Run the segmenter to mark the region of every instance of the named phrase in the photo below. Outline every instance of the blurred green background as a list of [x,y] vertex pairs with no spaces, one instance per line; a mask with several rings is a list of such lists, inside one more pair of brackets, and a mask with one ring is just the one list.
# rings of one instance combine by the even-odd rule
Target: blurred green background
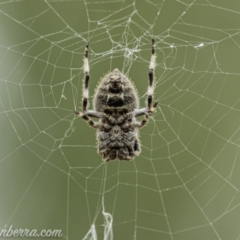
[[[69,240],[82,239],[192,240],[240,239],[240,158],[239,154],[240,124],[240,2],[220,0],[161,0],[74,1],[40,0],[14,1],[0,0],[0,7],[0,197],[0,229],[6,227],[35,229],[62,229],[64,238]],[[80,109],[83,72],[82,63],[85,42],[90,41],[89,61],[90,65],[90,102],[97,84],[102,76],[116,67],[131,78],[138,90],[141,106],[145,105],[152,37],[156,41],[157,63],[155,73],[155,99],[160,103],[157,112],[145,128],[140,131],[142,150],[141,156],[130,162],[116,160],[105,164],[97,153],[96,132],[82,120],[74,116],[73,110]]]

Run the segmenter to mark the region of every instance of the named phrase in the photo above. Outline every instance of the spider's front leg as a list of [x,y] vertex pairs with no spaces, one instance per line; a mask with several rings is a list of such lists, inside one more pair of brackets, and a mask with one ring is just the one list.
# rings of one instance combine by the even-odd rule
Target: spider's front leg
[[84,61],[84,66],[83,64],[84,72],[84,78],[83,89],[83,93],[82,108],[83,112],[74,111],[75,114],[87,121],[89,125],[95,128],[99,128],[100,124],[97,122],[95,122],[88,117],[101,118],[103,114],[92,110],[87,110],[88,98],[89,95],[88,88],[90,77],[89,72],[90,68],[89,67],[88,56],[88,52],[89,44],[87,43],[85,48]]
[[88,97],[89,93],[88,92],[88,88],[90,77],[89,73],[90,67],[89,69],[88,55],[89,43],[87,43],[85,48],[84,61],[84,66],[83,64],[84,72],[84,78],[83,89],[83,93],[82,108],[83,112],[85,112],[87,108],[88,101]]
[[154,82],[154,73],[156,61],[155,46],[155,42],[153,38],[152,41],[152,47],[151,58],[150,63],[148,77],[149,75],[149,83],[147,95],[147,107],[142,109],[138,109],[134,110],[134,116],[136,117],[140,116],[145,115],[145,116],[141,122],[137,122],[135,123],[136,127],[143,127],[147,122],[149,118],[154,112],[156,108],[158,103],[157,102],[153,104],[152,105],[153,100],[154,86],[153,80]]
[[147,102],[148,108],[150,112],[154,112],[156,105],[155,107],[153,106],[158,104],[156,103],[152,106],[153,95],[154,91],[154,83],[153,85],[154,77],[154,73],[156,62],[155,46],[155,42],[153,38],[152,41],[152,53],[150,62],[149,71],[149,84],[147,96]]

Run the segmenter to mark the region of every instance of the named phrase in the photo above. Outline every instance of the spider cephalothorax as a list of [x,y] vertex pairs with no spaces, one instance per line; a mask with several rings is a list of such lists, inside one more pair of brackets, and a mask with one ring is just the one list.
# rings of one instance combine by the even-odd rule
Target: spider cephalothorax
[[[83,102],[82,113],[75,110],[75,113],[81,117],[89,123],[89,125],[97,129],[98,150],[99,154],[103,155],[103,160],[106,161],[113,160],[117,158],[121,160],[130,160],[141,153],[137,130],[145,125],[149,117],[154,111],[158,103],[152,104],[153,92],[153,87],[155,60],[156,59],[155,52],[154,40],[152,40],[152,55],[149,70],[149,84],[147,102],[147,107],[139,109],[138,98],[136,90],[130,80],[122,73],[117,68],[103,77],[95,93],[93,102],[94,110],[87,110],[88,96],[88,85],[90,77],[89,75],[88,52],[88,44],[86,45],[84,63],[84,74],[85,74],[83,90]],[[136,121],[136,117],[145,115],[141,122]],[[91,118],[99,118],[98,122],[91,121]]]

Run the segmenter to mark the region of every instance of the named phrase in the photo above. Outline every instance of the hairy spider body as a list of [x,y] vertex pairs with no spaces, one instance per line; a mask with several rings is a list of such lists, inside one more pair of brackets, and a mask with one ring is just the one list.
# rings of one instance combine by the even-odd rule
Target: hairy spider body
[[94,99],[94,109],[99,112],[104,112],[103,116],[100,122],[100,126],[98,129],[97,137],[99,145],[98,150],[99,154],[102,154],[105,161],[113,160],[117,158],[121,160],[130,160],[134,158],[134,156],[139,155],[140,151],[137,129],[133,127],[132,121],[133,123],[135,121],[135,117],[128,113],[138,108],[138,99],[136,91],[133,85],[129,79],[117,69],[106,75],[101,81],[95,94]]
[[[147,95],[147,107],[139,109],[139,102],[136,89],[127,77],[117,69],[115,69],[104,77],[102,79],[95,93],[93,102],[94,108],[93,110],[87,110],[88,98],[88,85],[90,77],[89,73],[88,54],[88,44],[85,46],[84,71],[85,76],[83,84],[83,89],[82,112],[74,111],[74,112],[88,122],[90,126],[97,129],[98,151],[99,154],[103,155],[103,160],[106,162],[117,158],[121,160],[132,160],[134,157],[139,155],[141,151],[138,136],[138,129],[145,125],[157,106],[157,103],[152,104],[154,86],[153,82],[154,78],[155,58],[156,60],[154,40],[152,40],[152,55],[149,70],[149,85]],[[145,116],[140,123],[135,118],[141,116]],[[91,118],[98,118],[99,122],[94,122]]]
[[108,74],[103,78],[102,79],[98,87],[94,97],[94,102],[95,110],[100,112],[104,112],[105,109],[110,109],[108,108],[117,109],[123,109],[121,108],[129,109],[129,111],[133,111],[134,109],[138,108],[138,98],[137,93],[133,85],[129,79],[117,69],[114,69],[113,71]]
[[135,156],[139,155],[140,151],[137,130],[128,122],[132,122],[132,118],[127,115],[123,115],[123,113],[116,110],[116,112],[109,113],[105,115],[102,119],[101,123],[102,126],[99,128],[97,136],[98,137],[99,147],[98,152],[103,155],[103,159],[106,161],[113,160],[117,158],[121,160],[132,160]]

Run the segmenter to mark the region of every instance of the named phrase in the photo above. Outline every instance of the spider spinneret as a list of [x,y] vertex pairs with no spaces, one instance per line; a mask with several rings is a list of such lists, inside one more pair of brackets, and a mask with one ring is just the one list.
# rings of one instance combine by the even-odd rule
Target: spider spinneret
[[[82,112],[75,111],[73,112],[88,122],[90,126],[97,129],[98,151],[99,154],[103,155],[103,160],[106,162],[117,158],[121,160],[132,160],[141,153],[138,134],[138,129],[144,126],[147,122],[149,117],[155,110],[157,103],[153,104],[154,80],[154,73],[156,56],[155,53],[155,43],[153,38],[152,41],[152,52],[149,70],[149,85],[147,95],[147,107],[139,109],[139,102],[136,89],[129,79],[117,69],[114,70],[103,77],[95,93],[93,103],[94,109],[92,110],[87,109],[88,101],[88,86],[90,78],[89,71],[88,54],[89,44],[86,44],[84,59],[84,76],[83,89]],[[144,115],[144,118],[140,122],[136,120],[136,118]],[[93,121],[91,118],[99,118],[98,122]]]

